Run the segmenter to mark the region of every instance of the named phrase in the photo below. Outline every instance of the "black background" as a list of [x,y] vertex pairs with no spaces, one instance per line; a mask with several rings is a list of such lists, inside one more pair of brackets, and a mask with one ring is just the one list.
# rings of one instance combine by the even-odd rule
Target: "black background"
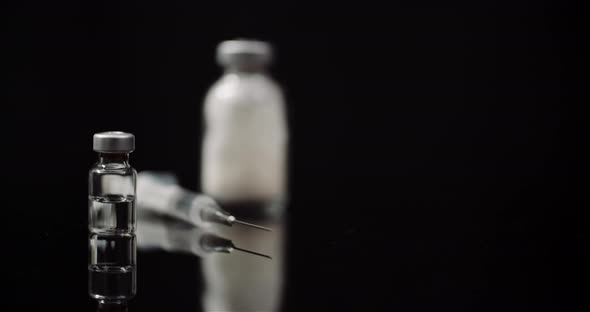
[[[587,159],[580,154],[584,146],[585,52],[582,9],[566,2],[419,1],[378,5],[364,1],[355,3],[307,4],[294,2],[252,3],[206,2],[179,0],[122,2],[36,0],[3,5],[0,13],[2,52],[1,71],[2,191],[2,287],[0,304],[41,311],[52,308],[90,312],[95,304],[86,295],[87,170],[95,160],[90,141],[94,132],[117,129],[135,133],[138,142],[131,162],[137,169],[170,170],[177,174],[185,187],[198,190],[202,97],[221,72],[214,62],[214,48],[220,40],[249,36],[274,42],[278,60],[272,71],[287,95],[291,133],[290,232],[285,312],[315,309],[371,311],[583,311],[588,288],[582,269],[587,262],[586,220],[580,215],[587,204]],[[139,294],[131,306],[134,311],[188,311],[199,307],[198,259],[189,256],[160,254],[140,254]]]

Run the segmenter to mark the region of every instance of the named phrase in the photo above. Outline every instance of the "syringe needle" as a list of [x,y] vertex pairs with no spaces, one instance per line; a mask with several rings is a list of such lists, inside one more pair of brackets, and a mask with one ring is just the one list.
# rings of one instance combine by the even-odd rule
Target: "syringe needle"
[[248,226],[259,229],[266,231],[272,232],[273,231],[269,228],[268,228],[261,226],[257,225],[242,221],[236,219],[236,220],[233,221],[236,223],[238,223],[243,225]]
[[237,246],[233,246],[233,250],[234,249],[244,252],[256,255],[270,259],[272,259],[272,257],[267,255],[263,254],[248,250],[236,247]]
[[273,231],[269,228],[246,222],[237,219],[228,212],[224,210],[217,206],[203,206],[203,207],[200,213],[203,220],[220,224],[231,226],[235,223],[266,231],[272,232]]

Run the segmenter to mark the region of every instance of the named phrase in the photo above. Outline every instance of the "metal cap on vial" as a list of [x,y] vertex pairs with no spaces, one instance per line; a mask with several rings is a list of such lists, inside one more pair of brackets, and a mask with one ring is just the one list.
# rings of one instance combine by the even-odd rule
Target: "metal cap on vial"
[[93,147],[94,151],[104,153],[128,153],[132,152],[135,148],[135,138],[134,134],[117,131],[110,131],[108,132],[103,132],[94,134],[93,139]]

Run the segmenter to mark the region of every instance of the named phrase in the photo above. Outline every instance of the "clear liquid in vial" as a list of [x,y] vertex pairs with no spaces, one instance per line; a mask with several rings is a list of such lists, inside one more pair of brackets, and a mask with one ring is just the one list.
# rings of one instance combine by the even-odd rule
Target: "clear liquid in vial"
[[94,299],[117,300],[127,300],[134,296],[136,291],[136,244],[134,231],[135,227],[135,196],[107,195],[105,196],[89,196],[89,203],[90,209],[89,216],[90,220],[89,225],[90,234],[89,239],[89,293]]
[[109,195],[103,196],[89,196],[90,208],[90,232],[129,232],[134,231],[135,225],[135,196]]
[[89,269],[89,284],[90,296],[96,299],[115,300],[126,300],[132,298],[136,292],[136,267],[121,267],[99,266],[91,266]]

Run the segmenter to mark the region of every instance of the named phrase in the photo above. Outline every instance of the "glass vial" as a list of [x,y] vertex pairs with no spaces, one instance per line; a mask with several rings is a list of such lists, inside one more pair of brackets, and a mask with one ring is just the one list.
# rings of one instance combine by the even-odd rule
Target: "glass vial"
[[288,132],[286,116],[286,105],[282,90],[269,73],[268,69],[273,57],[272,48],[269,43],[255,40],[231,40],[222,42],[217,49],[217,61],[224,69],[223,75],[208,91],[204,105],[205,131],[202,146],[201,184],[203,192],[215,199],[223,209],[243,220],[272,228],[272,234],[240,227],[211,226],[211,230],[221,237],[237,237],[236,243],[247,249],[263,251],[273,257],[272,261],[237,253],[230,255],[214,254],[202,259],[202,266],[205,279],[205,289],[203,297],[205,311],[279,311],[281,302],[283,282],[284,203],[286,199],[287,157]]
[[101,305],[111,305],[124,304],[136,294],[136,238],[135,234],[136,222],[135,199],[136,191],[136,171],[129,165],[129,155],[135,148],[135,138],[133,134],[121,132],[104,132],[95,134],[93,140],[93,150],[99,153],[98,160],[89,171],[89,266],[89,293],[91,297],[98,300]]

